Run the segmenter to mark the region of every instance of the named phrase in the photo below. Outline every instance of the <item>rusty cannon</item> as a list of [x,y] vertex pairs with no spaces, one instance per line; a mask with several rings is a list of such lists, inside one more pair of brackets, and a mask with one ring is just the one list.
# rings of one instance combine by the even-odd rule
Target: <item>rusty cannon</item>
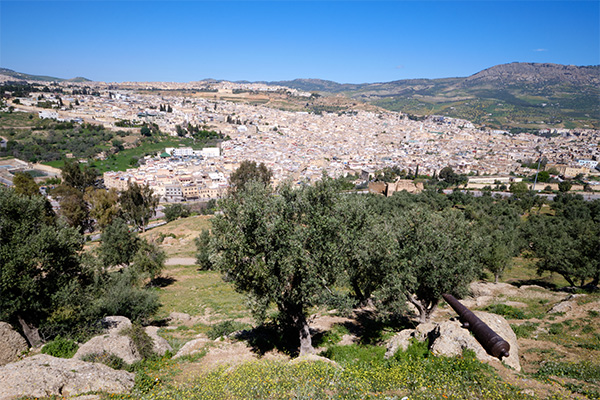
[[449,294],[443,294],[442,296],[447,303],[455,310],[463,327],[469,329],[488,354],[498,358],[500,360],[504,357],[509,357],[510,344],[501,337],[482,321],[472,312],[451,295]]

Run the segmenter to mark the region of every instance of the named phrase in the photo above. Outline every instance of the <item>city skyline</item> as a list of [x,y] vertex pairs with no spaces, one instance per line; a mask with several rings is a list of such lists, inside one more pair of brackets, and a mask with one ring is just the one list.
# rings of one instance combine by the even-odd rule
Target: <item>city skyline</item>
[[4,1],[0,2],[0,66],[20,72],[66,78],[81,76],[97,81],[163,81],[186,82],[210,78],[227,80],[270,81],[315,78],[345,83],[381,82],[405,79],[468,76],[495,65],[513,62],[532,62],[583,65],[600,65],[600,4],[595,1],[495,1],[475,2],[431,1],[345,2],[341,1],[263,2],[198,1],[168,2],[153,1],[99,2],[70,1],[62,2]]

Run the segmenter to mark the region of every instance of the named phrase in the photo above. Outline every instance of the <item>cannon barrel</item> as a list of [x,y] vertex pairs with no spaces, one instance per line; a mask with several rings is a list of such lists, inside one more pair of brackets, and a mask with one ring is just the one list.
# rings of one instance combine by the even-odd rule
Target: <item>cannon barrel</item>
[[489,354],[501,360],[504,357],[509,357],[510,344],[501,337],[482,321],[472,312],[451,295],[449,294],[443,294],[442,296],[447,303],[456,311],[463,326],[471,331],[477,340],[488,353]]

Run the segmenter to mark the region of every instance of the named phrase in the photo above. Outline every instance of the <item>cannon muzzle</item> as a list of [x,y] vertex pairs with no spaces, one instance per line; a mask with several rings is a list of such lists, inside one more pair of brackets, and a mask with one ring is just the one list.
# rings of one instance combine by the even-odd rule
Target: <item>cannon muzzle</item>
[[449,294],[443,294],[442,296],[447,303],[456,311],[463,326],[465,328],[469,329],[488,354],[501,360],[504,357],[509,357],[510,344],[501,337],[482,321],[472,312],[451,295]]

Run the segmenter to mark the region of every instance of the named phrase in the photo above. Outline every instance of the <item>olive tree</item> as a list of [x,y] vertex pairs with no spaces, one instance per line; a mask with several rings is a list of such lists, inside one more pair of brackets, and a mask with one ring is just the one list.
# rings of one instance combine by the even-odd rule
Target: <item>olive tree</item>
[[85,279],[79,256],[83,242],[82,237],[75,228],[71,228],[48,216],[44,198],[40,196],[20,196],[12,190],[0,187],[0,320],[19,322],[30,344],[35,347],[42,341],[38,333],[39,324],[53,311],[55,301],[54,296],[62,288],[77,280]]
[[134,182],[128,184],[128,188],[122,192],[119,199],[123,213],[128,222],[135,226],[140,231],[145,232],[147,225],[154,214],[159,202],[158,197],[154,195],[153,190],[147,185],[140,186]]
[[213,251],[212,260],[215,266],[238,291],[248,294],[254,302],[253,313],[262,320],[269,305],[274,304],[278,309],[280,322],[286,327],[291,328],[298,334],[300,355],[313,351],[307,316],[310,307],[323,303],[327,297],[333,294],[333,286],[343,271],[343,253],[339,245],[340,241],[339,219],[335,206],[339,196],[331,179],[324,177],[320,183],[295,189],[288,185],[281,187],[275,196],[266,185],[257,182],[248,184],[234,195],[221,201],[222,214],[215,217],[213,221],[211,246]]
[[[439,303],[444,292],[461,298],[468,293],[470,283],[480,274],[481,268],[478,256],[480,241],[478,237],[472,233],[471,225],[458,210],[450,209],[434,212],[428,207],[420,206],[401,213],[395,217],[395,225],[399,246],[398,255],[401,266],[397,272],[402,278],[403,296],[418,309],[420,322],[427,322]],[[393,280],[390,284],[398,285]]]

